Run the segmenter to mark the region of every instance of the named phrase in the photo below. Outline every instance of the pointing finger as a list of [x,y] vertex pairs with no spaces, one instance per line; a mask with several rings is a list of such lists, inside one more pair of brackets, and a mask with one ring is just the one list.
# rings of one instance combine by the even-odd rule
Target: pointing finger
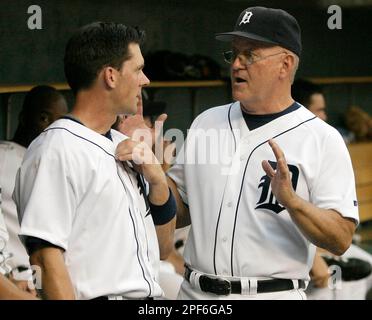
[[167,118],[168,117],[167,114],[161,114],[161,116],[160,114],[156,120],[156,122],[160,122],[158,121],[162,122],[166,122],[165,121]]
[[273,151],[277,161],[277,170],[279,170],[281,172],[285,172],[289,169],[288,168],[285,156],[283,152],[280,148],[279,146],[274,140],[270,139],[269,142],[269,144]]
[[279,161],[283,156],[284,158],[284,154],[276,142],[272,139],[270,139],[269,142],[269,144],[273,151],[277,161]]
[[269,161],[265,160],[263,161],[262,162],[262,167],[269,178],[272,179],[275,175],[275,171],[268,162]]

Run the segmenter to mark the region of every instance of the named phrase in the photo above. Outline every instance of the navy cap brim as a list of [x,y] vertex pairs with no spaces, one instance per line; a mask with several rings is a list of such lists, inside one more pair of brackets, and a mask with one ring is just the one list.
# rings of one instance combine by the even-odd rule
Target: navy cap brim
[[254,40],[277,45],[279,44],[276,42],[274,42],[266,38],[250,33],[239,31],[232,31],[234,32],[220,33],[216,34],[215,37],[218,40],[227,42],[232,41],[233,38],[237,36],[246,38]]

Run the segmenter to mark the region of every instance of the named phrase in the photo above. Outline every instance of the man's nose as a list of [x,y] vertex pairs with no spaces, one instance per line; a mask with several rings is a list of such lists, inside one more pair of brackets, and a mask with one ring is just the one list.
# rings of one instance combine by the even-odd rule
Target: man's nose
[[150,84],[150,81],[148,77],[147,77],[142,71],[143,75],[141,83],[141,86],[146,86]]

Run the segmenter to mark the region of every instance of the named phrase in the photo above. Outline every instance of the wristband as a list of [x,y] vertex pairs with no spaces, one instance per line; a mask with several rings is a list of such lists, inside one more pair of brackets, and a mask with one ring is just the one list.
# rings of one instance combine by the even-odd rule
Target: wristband
[[164,204],[160,206],[152,204],[149,200],[149,204],[153,220],[155,225],[163,225],[167,223],[173,219],[176,214],[176,212],[177,208],[175,199],[170,189],[169,190],[169,196],[168,200]]

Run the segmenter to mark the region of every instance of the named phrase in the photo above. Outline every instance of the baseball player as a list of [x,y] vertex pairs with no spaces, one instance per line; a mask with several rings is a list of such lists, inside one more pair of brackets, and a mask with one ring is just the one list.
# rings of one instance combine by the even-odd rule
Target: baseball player
[[322,120],[327,122],[327,117],[325,97],[324,97],[322,88],[315,84],[303,79],[298,79],[294,81],[291,89],[292,97],[298,102],[308,108],[311,112]]
[[184,253],[186,265],[185,279],[181,287],[179,299],[306,299],[304,292],[308,281],[316,244],[339,256],[349,247],[358,219],[358,213],[353,171],[349,155],[341,137],[335,130],[292,99],[290,91],[301,53],[300,28],[295,18],[283,10],[252,6],[241,13],[232,32],[217,34],[217,39],[231,42],[231,51],[225,53],[225,58],[231,65],[232,94],[235,102],[207,110],[195,119],[176,163],[169,171],[170,183],[177,199],[179,226],[192,222]]
[[137,112],[137,101],[143,86],[150,82],[142,71],[144,63],[140,48],[143,37],[143,31],[116,23],[104,23],[98,22],[87,25],[74,34],[67,44],[64,61],[66,78],[76,96],[76,102],[70,114],[52,124],[30,145],[18,174],[14,194],[21,221],[20,235],[30,255],[31,264],[40,266],[42,273],[42,297],[49,299],[151,299],[162,295],[162,291],[157,281],[159,254],[164,258],[171,249],[175,222],[175,203],[160,165],[147,145],[135,141],[110,128],[119,114],[132,114]]
[[[164,293],[164,298],[173,300],[177,298],[180,286],[183,280],[184,266],[184,261],[182,255],[178,253],[175,246],[174,246],[167,259],[160,261],[159,272],[159,283]],[[150,100],[146,91],[142,90],[143,115],[137,120],[143,121],[142,125],[145,124],[151,131],[155,131],[156,121],[165,113],[163,113],[167,105],[163,102]],[[136,121],[135,116],[130,116],[117,121],[115,128],[116,129],[124,134],[130,135],[130,129],[138,127],[138,121],[135,125],[132,121]],[[172,141],[162,139],[157,141],[163,144],[163,150],[168,150]],[[162,167],[163,171],[167,171],[171,164],[163,159]],[[178,239],[178,235],[181,229],[175,231],[175,244]]]
[[32,276],[29,264],[29,257],[18,236],[20,227],[19,226],[16,207],[12,197],[17,171],[21,165],[23,157],[29,144],[47,127],[53,122],[62,116],[67,113],[68,109],[66,101],[63,95],[54,88],[47,86],[36,86],[26,94],[19,118],[19,123],[12,141],[0,141],[0,183],[2,187],[3,202],[2,203],[3,214],[9,235],[9,239],[7,243],[7,251],[12,255],[8,262],[8,266],[12,269],[11,274],[12,281],[20,288],[36,295],[36,291],[29,289],[28,282]]

